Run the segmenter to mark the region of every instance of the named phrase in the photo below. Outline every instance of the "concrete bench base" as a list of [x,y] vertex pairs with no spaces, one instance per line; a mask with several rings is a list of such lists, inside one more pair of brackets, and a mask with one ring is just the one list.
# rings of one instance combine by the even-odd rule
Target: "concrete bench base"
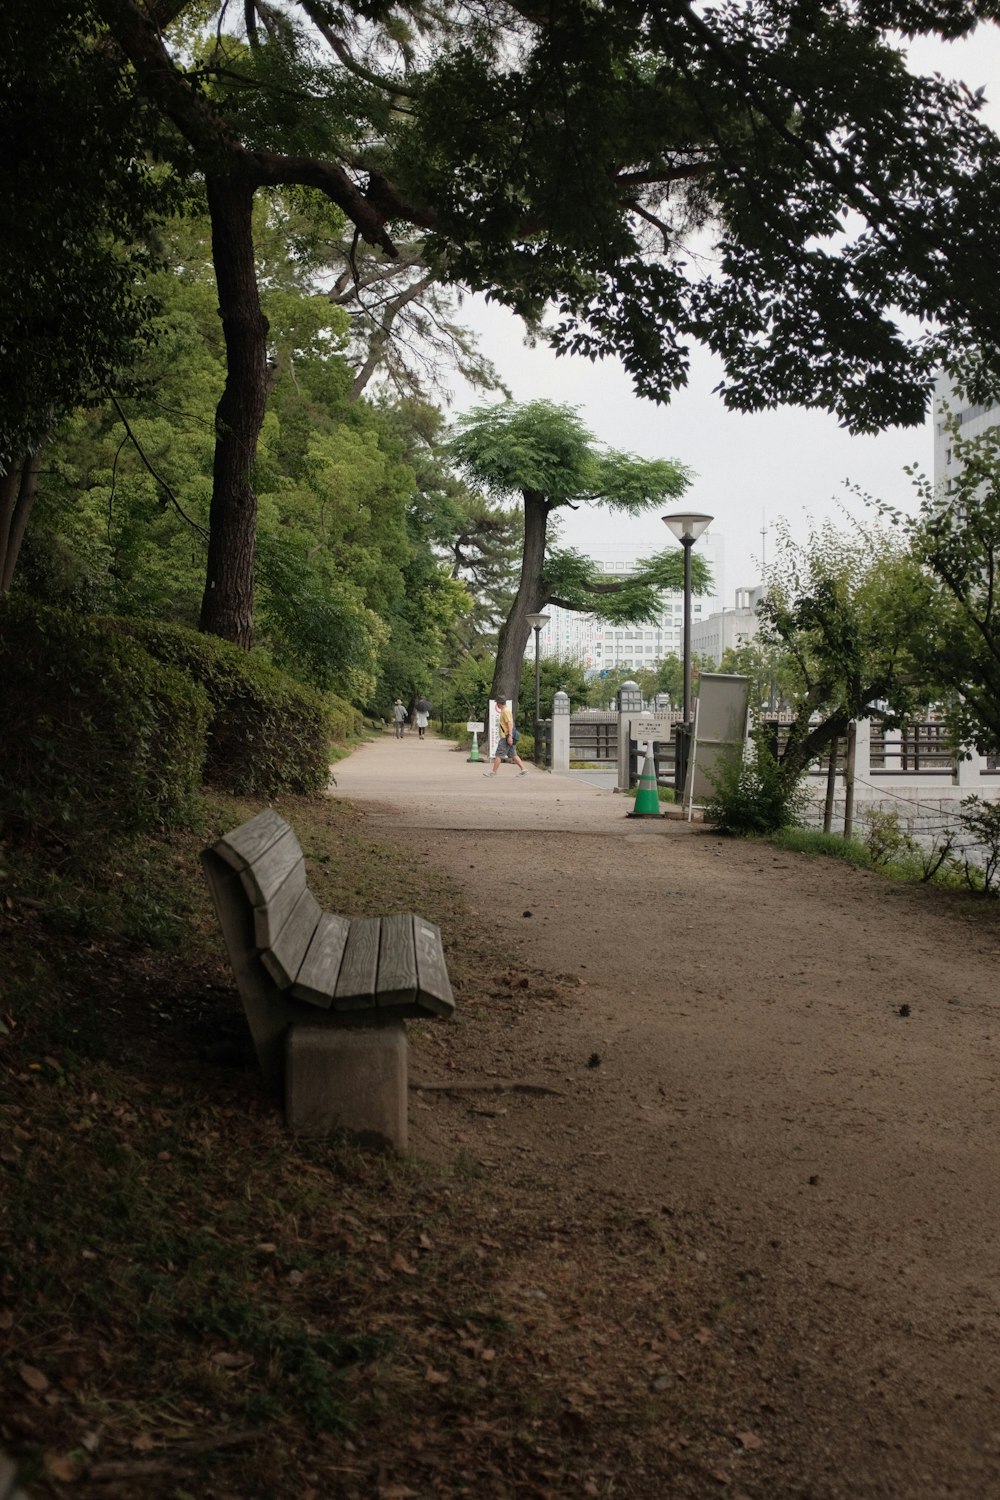
[[301,1024],[288,1028],[286,1047],[285,1110],[288,1127],[301,1135],[320,1136],[344,1129],[356,1138],[359,1144],[404,1152],[408,1146],[407,1111],[407,1034],[402,1020],[375,1026],[337,1027]]

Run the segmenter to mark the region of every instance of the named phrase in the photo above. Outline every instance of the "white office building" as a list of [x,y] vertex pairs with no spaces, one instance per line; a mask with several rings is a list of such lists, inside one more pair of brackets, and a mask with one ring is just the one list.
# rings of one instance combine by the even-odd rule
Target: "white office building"
[[691,646],[693,657],[710,657],[716,666],[720,664],[726,651],[747,644],[755,638],[759,630],[756,606],[763,593],[762,585],[736,589],[733,607],[724,607],[701,619],[692,619]]
[[949,429],[957,427],[960,439],[974,438],[1000,425],[1000,406],[993,404],[969,404],[961,394],[957,393],[949,377],[941,373],[936,379],[934,393],[934,478],[936,487],[946,491],[949,479],[956,477],[961,465],[954,451],[955,432]]

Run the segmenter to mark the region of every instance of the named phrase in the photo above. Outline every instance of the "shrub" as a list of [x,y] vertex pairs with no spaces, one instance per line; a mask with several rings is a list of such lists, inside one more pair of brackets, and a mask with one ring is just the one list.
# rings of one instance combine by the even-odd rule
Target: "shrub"
[[99,621],[64,610],[41,608],[20,597],[7,599],[0,610],[0,680],[3,684],[4,711],[0,718],[0,808],[16,822],[55,831],[70,827],[77,838],[91,832],[128,831],[185,818],[200,784],[209,712],[207,695],[183,673],[154,661],[138,642],[123,637]]
[[966,857],[963,861],[966,882],[971,889],[980,889],[987,895],[996,894],[998,877],[1000,877],[1000,802],[992,802],[975,795],[962,799],[959,815],[959,822],[971,845],[981,851],[981,860],[975,864]]
[[362,735],[366,732],[368,722],[363,713],[346,700],[332,693],[326,696],[330,718],[331,737],[336,742],[343,743],[355,736]]
[[739,747],[733,754],[719,761],[710,774],[715,791],[705,804],[705,816],[722,832],[738,836],[768,834],[799,823],[807,794],[796,779],[792,780],[782,770],[762,734],[752,736],[750,758],[744,758]]
[[226,641],[179,626],[119,619],[113,622],[116,629],[136,640],[159,661],[181,669],[203,687],[211,705],[204,779],[211,785],[239,795],[273,796],[282,793],[307,793],[324,790],[329,782],[330,746],[335,726],[342,727],[355,710],[338,702],[333,711],[324,696],[290,678],[276,668]]
[[884,810],[872,807],[865,811],[861,820],[864,828],[863,841],[871,859],[872,866],[876,868],[911,857],[918,851],[914,840],[901,825],[899,814],[896,810]]

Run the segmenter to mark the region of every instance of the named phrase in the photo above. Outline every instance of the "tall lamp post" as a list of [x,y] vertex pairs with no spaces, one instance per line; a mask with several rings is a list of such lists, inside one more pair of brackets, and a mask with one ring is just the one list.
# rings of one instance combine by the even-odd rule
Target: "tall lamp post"
[[691,551],[694,544],[711,523],[713,517],[702,513],[679,512],[661,517],[664,523],[681,543],[684,550],[684,604],[683,627],[683,721],[686,727],[691,724]]
[[533,736],[535,741],[535,758],[537,763],[538,755],[538,749],[537,745],[540,716],[540,648],[539,643],[540,631],[548,622],[551,617],[543,613],[528,614],[527,620],[534,631],[535,641],[535,704]]

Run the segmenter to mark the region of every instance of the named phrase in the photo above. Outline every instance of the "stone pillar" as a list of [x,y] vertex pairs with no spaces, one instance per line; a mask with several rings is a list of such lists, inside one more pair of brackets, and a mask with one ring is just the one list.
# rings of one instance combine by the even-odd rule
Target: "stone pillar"
[[[854,754],[854,774],[857,779],[867,783],[871,781],[871,720],[866,718],[857,721]],[[867,796],[871,795],[870,788],[866,788]]]
[[635,681],[629,680],[621,684],[617,696],[617,706],[619,718],[618,729],[618,766],[616,791],[626,793],[631,789],[630,763],[631,717],[639,713],[643,706],[641,690]]
[[982,788],[981,775],[986,765],[985,757],[973,748],[962,746],[957,753],[953,784],[961,788],[978,789]]
[[569,733],[570,727],[570,701],[567,694],[560,690],[554,695],[553,713],[551,724],[551,770],[555,772],[568,773],[570,757]]
[[900,730],[898,728],[891,730],[886,730],[884,737],[884,768],[888,771],[894,771],[898,774],[902,772],[902,735]]

